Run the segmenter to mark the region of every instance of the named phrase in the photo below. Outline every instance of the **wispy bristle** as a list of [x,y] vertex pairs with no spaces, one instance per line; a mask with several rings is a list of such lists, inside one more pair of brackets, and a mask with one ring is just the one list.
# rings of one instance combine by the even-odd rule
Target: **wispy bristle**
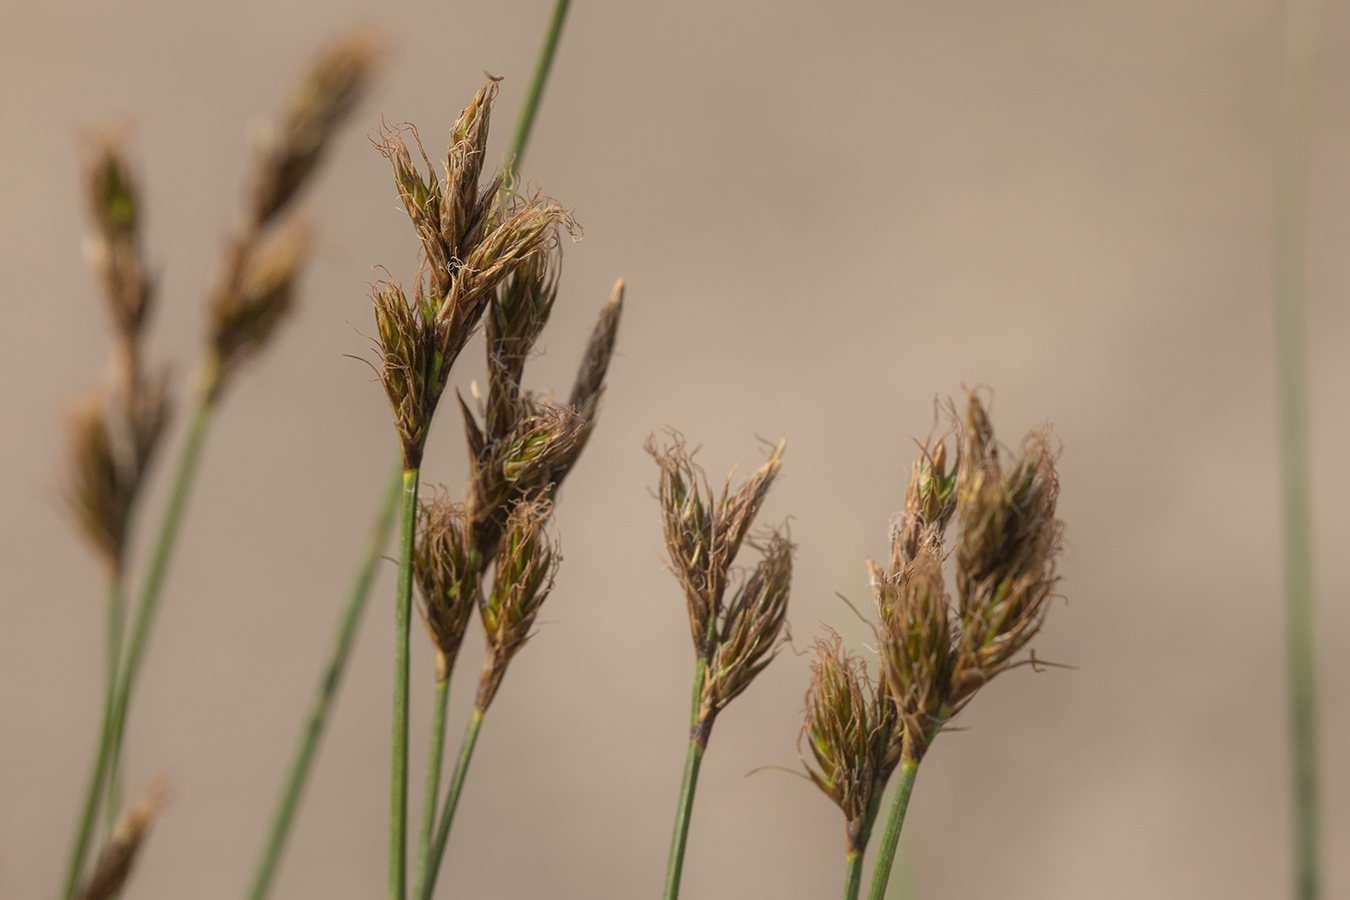
[[437,652],[437,676],[440,681],[449,678],[470,617],[477,603],[482,565],[478,554],[472,545],[467,516],[462,505],[452,502],[446,494],[440,493],[429,503],[420,504],[418,535],[413,557],[414,569],[423,600],[422,610],[428,631]]
[[952,632],[940,561],[933,548],[924,545],[901,571],[886,573],[869,560],[869,566],[879,619],[879,648],[883,675],[905,729],[905,751],[908,758],[917,762],[923,757],[929,742],[950,712],[948,707],[952,667]]

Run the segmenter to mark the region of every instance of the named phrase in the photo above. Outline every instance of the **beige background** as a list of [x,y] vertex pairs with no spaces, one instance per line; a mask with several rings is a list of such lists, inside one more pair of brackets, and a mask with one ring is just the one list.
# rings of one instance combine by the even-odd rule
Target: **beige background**
[[[663,567],[647,434],[670,424],[701,444],[710,474],[759,463],[759,437],[789,437],[784,476],[766,509],[800,541],[791,619],[800,647],[826,622],[861,649],[870,636],[833,594],[867,602],[863,558],[882,554],[917,437],[929,431],[932,399],[980,382],[996,388],[995,422],[1008,442],[1048,416],[1063,441],[1064,594],[1036,647],[1076,671],[1010,673],[984,692],[922,767],[904,853],[920,898],[1274,897],[1286,894],[1289,870],[1268,230],[1281,3],[1271,2],[624,3],[577,0],[524,169],[578,212],[586,240],[568,248],[563,297],[528,381],[565,390],[593,316],[619,274],[631,287],[601,426],[560,502],[559,530],[567,558],[539,634],[514,665],[485,727],[448,857],[441,897],[654,897],[662,878],[681,763],[692,656],[680,594]],[[149,203],[147,245],[164,278],[151,351],[187,377],[202,324],[201,299],[240,196],[249,123],[277,108],[284,85],[323,37],[362,21],[386,28],[397,53],[309,199],[322,230],[301,313],[228,399],[208,447],[130,724],[127,777],[133,790],[166,773],[176,788],[127,899],[240,897],[395,445],[386,403],[364,364],[371,264],[411,279],[414,239],[367,135],[381,114],[418,123],[434,156],[454,115],[490,71],[504,76],[493,148],[505,147],[547,15],[547,2],[108,3],[59,1],[0,9],[0,300],[3,304],[0,563],[0,898],[53,897],[91,752],[101,693],[100,573],[65,521],[59,490],[64,407],[103,373],[107,327],[79,247],[85,226],[76,179],[75,130],[117,115],[133,123]],[[1350,553],[1347,386],[1350,367],[1350,10],[1332,3],[1318,82],[1310,168],[1310,359],[1327,897],[1350,897]],[[794,764],[807,660],[786,652],[719,721],[701,781],[685,878],[688,898],[834,897],[842,872],[842,817],[810,785],[754,766]],[[277,898],[378,898],[385,884],[392,584],[386,565],[278,885]],[[459,486],[465,473],[459,423],[444,415],[429,448],[428,479]],[[420,782],[430,701],[430,655],[415,631],[414,770]],[[472,635],[450,715],[453,746],[480,651]],[[455,380],[482,376],[476,343]]]

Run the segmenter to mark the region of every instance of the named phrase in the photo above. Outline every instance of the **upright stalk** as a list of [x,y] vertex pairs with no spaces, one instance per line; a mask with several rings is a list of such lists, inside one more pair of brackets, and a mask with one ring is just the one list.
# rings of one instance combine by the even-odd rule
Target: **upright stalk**
[[518,171],[551,68],[570,0],[556,0],[545,37],[538,56],[535,69],[519,117],[507,163],[508,175],[512,176]]
[[1281,465],[1285,611],[1290,707],[1290,726],[1294,811],[1293,831],[1296,895],[1301,900],[1312,900],[1319,894],[1314,682],[1311,538],[1308,461],[1309,455],[1305,333],[1305,213],[1307,148],[1314,65],[1321,16],[1319,0],[1288,0],[1275,179],[1274,242],[1273,263]]
[[846,875],[844,889],[844,900],[855,900],[859,897],[862,875],[863,859],[864,853],[859,850],[850,850],[846,858]]
[[483,712],[475,705],[467,726],[442,812],[421,892],[414,900],[430,900],[445,850],[458,801],[483,719]]
[[419,838],[413,898],[421,898],[424,893],[433,837],[435,829],[441,771],[443,759],[449,684],[448,672],[446,677],[437,681],[431,736],[431,747],[428,758],[428,772],[424,788],[423,814]]
[[883,900],[889,880],[898,841],[918,768],[918,762],[906,757],[899,766],[899,778],[890,813],[878,853],[867,900]]
[[106,711],[99,747],[68,863],[62,894],[63,900],[73,900],[81,879],[98,806],[109,774],[116,768],[130,698],[157,608],[160,593],[213,411],[210,388],[214,377],[208,369],[208,377],[204,380],[179,459],[171,492],[162,520],[151,562],[137,605],[133,628],[119,670],[115,696]]
[[374,578],[376,568],[400,503],[403,487],[403,471],[401,459],[394,470],[381,505],[372,523],[369,539],[354,580],[323,675],[319,683],[287,778],[285,782],[247,896],[248,900],[263,900],[269,890],[341,681],[342,676]]
[[[125,628],[126,602],[123,579],[124,575],[120,566],[109,574],[106,629],[106,678],[105,717],[115,700],[117,676]],[[113,767],[107,779],[106,796],[103,801],[104,813],[104,836],[111,835],[116,822],[121,803],[121,774],[115,758]]]
[[403,469],[399,550],[399,564],[396,603],[396,640],[393,709],[390,819],[390,847],[389,900],[406,900],[406,850],[408,771],[409,654],[413,567],[412,561],[415,531],[419,469]]
[[689,827],[698,775],[702,758],[706,748],[707,734],[696,732],[701,704],[702,691],[707,671],[707,661],[701,658],[697,665],[692,693],[691,738],[688,747],[677,808],[663,896],[663,900],[675,900],[678,896]]

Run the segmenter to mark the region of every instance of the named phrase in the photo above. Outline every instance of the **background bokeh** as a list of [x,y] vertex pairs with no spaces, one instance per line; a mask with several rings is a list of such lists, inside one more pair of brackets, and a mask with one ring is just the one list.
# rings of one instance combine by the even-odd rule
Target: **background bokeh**
[[[575,209],[586,239],[567,248],[563,293],[528,385],[566,390],[594,315],[621,274],[630,288],[601,425],[562,496],[557,524],[566,559],[537,637],[515,662],[485,726],[451,843],[440,897],[653,897],[660,887],[684,750],[692,656],[681,594],[664,569],[647,434],[671,425],[699,444],[709,474],[759,465],[765,438],[788,437],[784,476],[766,508],[800,543],[790,619],[799,650],[827,623],[861,651],[872,637],[834,593],[867,607],[864,558],[884,554],[915,444],[932,426],[933,398],[988,383],[1004,441],[1049,418],[1063,442],[1061,514],[1069,524],[1063,593],[1036,648],[1074,671],[1011,672],[987,689],[924,762],[907,825],[904,874],[921,898],[1273,897],[1288,891],[1289,849],[1269,252],[1272,154],[1283,4],[1273,1],[635,3],[576,0],[524,165],[525,175]],[[53,897],[92,750],[102,694],[101,573],[68,524],[61,500],[64,409],[105,371],[107,323],[80,245],[86,227],[77,177],[76,133],[114,116],[131,124],[147,198],[148,250],[162,277],[150,351],[187,381],[202,326],[202,298],[242,195],[249,131],[279,107],[286,84],[325,37],[370,22],[390,35],[391,62],[307,200],[321,229],[300,312],[227,400],[208,448],[129,725],[128,790],[167,774],[177,796],[152,834],[127,900],[240,896],[396,445],[385,399],[367,367],[371,265],[412,279],[415,241],[369,136],[381,116],[418,124],[432,154],[486,70],[503,77],[492,152],[505,147],[548,15],[547,0],[177,3],[50,0],[0,10],[0,410],[0,897]],[[1309,173],[1310,369],[1326,896],[1350,898],[1350,553],[1350,412],[1350,7],[1330,3],[1317,82]],[[684,887],[688,898],[833,897],[843,874],[842,817],[811,785],[761,765],[794,766],[808,657],[786,651],[718,722],[699,788]],[[275,893],[276,898],[380,897],[386,874],[392,567],[385,565]],[[460,488],[466,469],[453,407],[432,433],[425,478]],[[415,627],[413,772],[420,783],[431,694],[431,657]],[[449,742],[457,741],[480,651],[472,632],[456,686]],[[455,383],[483,377],[479,343],[464,355]]]

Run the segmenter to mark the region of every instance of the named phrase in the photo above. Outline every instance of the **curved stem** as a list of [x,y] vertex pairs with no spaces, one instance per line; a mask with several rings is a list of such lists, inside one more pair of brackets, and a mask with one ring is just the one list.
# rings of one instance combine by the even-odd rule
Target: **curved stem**
[[444,854],[458,801],[471,759],[483,718],[483,711],[475,706],[467,726],[442,812],[421,893],[415,900],[430,900]]
[[380,558],[402,496],[403,474],[401,460],[396,467],[371,528],[367,545],[351,589],[325,669],[310,707],[309,715],[285,783],[247,896],[248,900],[263,900],[270,888],[283,849],[339,687],[344,668],[352,647]]
[[900,774],[889,817],[878,853],[867,900],[883,900],[889,880],[898,841],[918,768],[918,763],[906,757],[900,765]]
[[406,851],[408,769],[409,649],[413,572],[412,561],[415,527],[419,469],[404,469],[402,476],[402,503],[399,546],[399,565],[396,604],[396,639],[393,707],[390,824],[389,900],[406,900]]
[[172,490],[163,516],[155,548],[137,606],[133,627],[120,668],[115,696],[106,716],[94,767],[68,865],[61,897],[72,900],[79,885],[97,810],[108,774],[116,766],[130,698],[157,608],[160,593],[213,410],[208,380],[199,397],[179,459]]
[[440,781],[443,757],[449,681],[447,677],[437,681],[431,735],[431,744],[428,760],[428,773],[426,779],[422,821],[419,839],[413,898],[423,897],[433,836],[435,830]]

